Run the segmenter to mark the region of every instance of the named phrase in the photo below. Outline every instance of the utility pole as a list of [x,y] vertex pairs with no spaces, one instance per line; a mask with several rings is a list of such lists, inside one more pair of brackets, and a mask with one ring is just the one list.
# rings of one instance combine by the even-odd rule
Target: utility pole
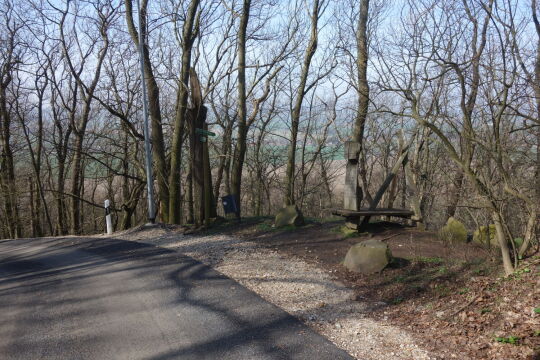
[[138,47],[141,77],[141,83],[143,95],[144,132],[145,150],[145,164],[147,179],[148,216],[149,223],[155,223],[155,216],[156,218],[154,199],[153,182],[151,150],[148,114],[148,103],[144,69],[144,39],[142,27],[142,17],[140,5],[140,0],[137,0],[139,31],[139,45]]

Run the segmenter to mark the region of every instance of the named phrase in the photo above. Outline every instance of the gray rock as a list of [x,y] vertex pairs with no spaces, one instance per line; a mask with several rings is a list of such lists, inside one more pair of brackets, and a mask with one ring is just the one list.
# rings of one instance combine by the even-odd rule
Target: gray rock
[[300,226],[304,225],[304,219],[302,214],[300,210],[294,205],[290,205],[283,208],[276,214],[275,221],[275,226],[276,228],[285,226],[290,225],[296,226]]
[[347,253],[344,262],[344,266],[351,271],[369,274],[382,271],[389,263],[392,257],[390,250],[387,244],[378,240],[368,240],[356,244],[351,247]]

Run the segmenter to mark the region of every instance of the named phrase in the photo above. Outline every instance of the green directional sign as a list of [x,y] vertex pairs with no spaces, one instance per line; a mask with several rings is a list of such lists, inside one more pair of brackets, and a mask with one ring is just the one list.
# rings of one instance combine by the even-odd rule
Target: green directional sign
[[200,128],[196,128],[195,130],[197,134],[201,134],[207,136],[216,136],[216,134],[207,130],[202,129]]

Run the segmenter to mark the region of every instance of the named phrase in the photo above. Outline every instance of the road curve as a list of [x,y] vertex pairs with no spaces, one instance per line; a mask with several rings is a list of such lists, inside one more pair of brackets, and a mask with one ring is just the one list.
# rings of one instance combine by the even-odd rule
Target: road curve
[[228,359],[234,360],[247,359],[352,359],[349,355],[286,313],[230,279],[200,263],[175,251],[144,244],[114,239],[69,237],[0,241],[0,359]]

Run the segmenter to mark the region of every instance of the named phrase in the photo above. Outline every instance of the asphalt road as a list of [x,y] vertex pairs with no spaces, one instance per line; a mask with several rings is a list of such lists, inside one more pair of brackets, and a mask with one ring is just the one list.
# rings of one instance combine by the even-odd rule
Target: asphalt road
[[59,239],[33,239],[0,241],[0,359],[237,359],[352,359],[348,355],[292,317],[232,280],[214,271],[191,258],[174,251],[138,243],[113,239],[69,238]]

